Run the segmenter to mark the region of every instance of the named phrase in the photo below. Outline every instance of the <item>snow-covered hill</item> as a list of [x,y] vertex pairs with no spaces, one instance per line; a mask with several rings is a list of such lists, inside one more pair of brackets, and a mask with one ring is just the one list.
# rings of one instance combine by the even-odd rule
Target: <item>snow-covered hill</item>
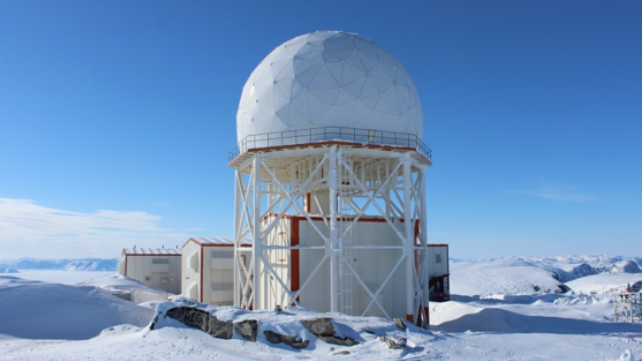
[[103,329],[113,326],[124,324],[140,326],[146,325],[153,316],[154,310],[139,306],[134,303],[125,301],[111,295],[108,291],[95,287],[80,287],[22,279],[14,276],[0,276],[0,334],[6,334],[15,337],[33,339],[64,339],[71,340],[88,339],[98,335]]
[[115,271],[118,258],[109,259],[93,258],[71,259],[42,259],[25,257],[15,260],[0,260],[0,263],[7,268],[12,268],[18,270],[54,270],[77,271]]
[[451,260],[451,294],[472,296],[477,295],[532,293],[539,291],[550,292],[565,292],[565,283],[590,276],[607,273],[612,274],[628,274],[632,276],[627,279],[641,279],[641,257],[612,256],[604,255],[587,255],[585,256],[530,257],[506,257],[478,260],[465,260],[461,259]]
[[633,285],[637,282],[641,282],[641,274],[623,273],[603,273],[577,279],[565,284],[576,293],[591,294],[593,293],[598,294],[608,293],[611,289],[624,289],[626,285]]

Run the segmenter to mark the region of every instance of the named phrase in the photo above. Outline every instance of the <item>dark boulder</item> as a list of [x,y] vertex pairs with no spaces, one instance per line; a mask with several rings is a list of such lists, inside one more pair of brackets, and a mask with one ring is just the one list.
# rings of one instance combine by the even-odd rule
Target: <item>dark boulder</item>
[[301,349],[306,348],[309,344],[309,340],[302,341],[299,337],[295,336],[285,335],[277,333],[272,331],[266,330],[264,334],[267,340],[273,344],[282,343],[282,342],[296,349]]
[[234,328],[236,332],[246,339],[252,341],[256,341],[257,335],[258,324],[256,320],[245,320],[234,324]]
[[335,335],[329,336],[323,336],[321,335],[316,337],[327,343],[336,345],[345,346],[353,346],[358,344],[360,343],[351,338],[347,337],[340,337]]
[[342,337],[335,335],[336,331],[334,326],[332,323],[330,318],[317,318],[319,319],[306,320],[302,320],[301,323],[312,333],[320,339],[325,342],[331,344],[345,346],[353,346],[360,343],[353,339],[346,337]]
[[332,323],[330,318],[317,318],[319,319],[306,320],[302,320],[301,323],[312,333],[317,336],[333,336],[335,333],[335,328]]
[[233,325],[232,321],[220,321],[216,316],[212,316],[208,321],[208,327],[207,332],[215,338],[224,339],[228,340],[232,338],[233,332]]
[[199,309],[187,307],[179,307],[168,310],[166,314],[170,317],[180,322],[185,324],[190,327],[198,328],[205,332],[207,332],[209,328],[208,326],[209,314],[208,312]]

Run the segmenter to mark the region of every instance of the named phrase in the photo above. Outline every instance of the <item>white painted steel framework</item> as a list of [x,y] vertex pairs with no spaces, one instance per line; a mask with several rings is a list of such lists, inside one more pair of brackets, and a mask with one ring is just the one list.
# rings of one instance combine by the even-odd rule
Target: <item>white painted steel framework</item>
[[[311,279],[324,268],[328,273],[330,288],[325,294],[329,297],[330,311],[358,315],[370,315],[375,311],[388,317],[405,317],[410,321],[423,326],[428,326],[428,262],[425,203],[425,168],[432,163],[425,158],[419,159],[417,151],[409,149],[376,149],[338,144],[318,144],[313,146],[250,152],[232,161],[229,166],[235,169],[235,195],[234,302],[237,307],[258,309],[267,304],[265,297],[273,297],[272,304],[287,305],[300,305],[299,295],[312,284]],[[291,289],[291,282],[270,262],[272,252],[286,251],[290,255],[293,250],[298,252],[324,251],[323,256],[306,279],[300,279],[299,289]],[[353,253],[361,250],[378,250],[398,259],[378,287],[369,286],[360,272],[349,261]],[[293,245],[286,239],[275,236],[281,220],[293,216],[302,218],[323,240],[323,246]],[[361,218],[378,217],[392,228],[395,239],[388,245],[371,244],[368,239],[352,239],[352,231]],[[406,287],[405,315],[391,314],[391,305],[383,304],[379,296],[398,269],[405,273]],[[367,305],[362,309],[354,309],[353,294],[358,288],[368,295]],[[247,267],[241,260],[245,252],[252,252],[252,261]],[[261,283],[268,284],[268,279],[278,286],[267,293]],[[252,247],[240,247],[245,238],[253,239]],[[310,213],[311,205],[316,205],[314,215]]]
[[614,322],[628,322],[635,323],[635,322],[642,323],[642,298],[641,293],[617,293],[613,294],[614,314]]

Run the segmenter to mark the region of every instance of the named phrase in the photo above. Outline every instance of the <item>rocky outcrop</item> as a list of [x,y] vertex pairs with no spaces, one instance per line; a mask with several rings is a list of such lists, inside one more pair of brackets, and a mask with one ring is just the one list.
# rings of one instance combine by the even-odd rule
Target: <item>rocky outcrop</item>
[[[193,307],[176,307],[167,311],[166,315],[190,327],[193,327],[201,330],[216,338],[229,340],[233,335],[233,330],[246,339],[253,342],[257,340],[258,324],[257,320],[247,320],[239,322],[235,324],[231,321],[224,321],[220,320],[215,316],[210,316],[209,312]],[[316,318],[318,319],[304,320],[300,321],[304,327],[321,340],[332,345],[347,346],[353,346],[360,343],[349,337],[341,336],[337,335],[335,327],[330,318]],[[264,333],[266,340],[272,343],[284,343],[296,349],[306,348],[309,344],[309,340],[303,340],[297,336],[286,335],[277,333],[273,331],[266,330]],[[158,320],[158,316],[149,328],[153,329]]]
[[332,323],[330,318],[316,318],[318,319],[306,320],[301,320],[302,325],[308,329],[309,331],[317,336],[333,336],[335,333],[335,328]]
[[212,316],[208,321],[208,328],[207,332],[215,338],[224,339],[228,340],[232,338],[233,332],[233,326],[232,321],[220,321],[216,316]]
[[210,316],[208,312],[196,308],[186,307],[180,307],[171,309],[166,312],[167,316],[168,316],[190,327],[198,328],[207,333],[209,328],[208,323]]
[[246,320],[234,324],[234,328],[236,332],[246,339],[255,342],[257,337],[258,324],[256,320]]
[[266,340],[274,344],[283,343],[288,345],[296,349],[301,349],[306,348],[309,344],[309,340],[302,341],[300,337],[280,334],[272,331],[267,330],[263,332]]
[[222,339],[231,339],[233,325],[231,321],[219,321],[216,316],[209,317],[211,315],[207,312],[196,308],[188,307],[177,307],[167,311],[166,315],[190,327],[197,328],[208,333],[214,337]]
[[343,337],[336,335],[336,331],[334,326],[332,323],[330,318],[317,318],[319,319],[306,320],[302,320],[301,323],[312,333],[320,339],[325,342],[331,344],[343,346],[353,346],[360,343],[351,338],[347,337]]

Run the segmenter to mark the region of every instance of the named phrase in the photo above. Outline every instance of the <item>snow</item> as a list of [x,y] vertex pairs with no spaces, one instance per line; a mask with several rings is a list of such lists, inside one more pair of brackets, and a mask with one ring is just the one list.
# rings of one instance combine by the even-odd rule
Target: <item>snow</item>
[[459,295],[478,295],[501,294],[533,293],[535,291],[534,286],[542,288],[551,289],[557,288],[559,282],[552,277],[552,273],[535,266],[523,265],[488,263],[479,262],[481,263],[460,263],[452,264],[450,268],[451,272],[450,278],[451,282],[451,293]]
[[[561,294],[534,292],[533,285],[558,286],[549,269],[553,263],[535,260],[497,259],[491,261],[463,262],[452,264],[452,302],[430,303],[431,331],[409,326],[406,331],[398,330],[390,320],[372,317],[361,318],[329,313],[324,314],[302,309],[287,309],[279,313],[270,310],[250,311],[229,307],[218,307],[196,304],[183,297],[175,297],[168,303],[163,298],[138,304],[124,301],[111,295],[114,291],[140,292],[161,295],[137,281],[112,273],[84,279],[78,285],[54,283],[56,275],[70,283],[69,272],[53,273],[47,282],[18,278],[24,275],[0,275],[0,354],[3,360],[113,360],[134,359],[157,360],[314,360],[318,359],[391,360],[641,360],[641,324],[612,323],[613,310],[610,296],[573,293]],[[259,323],[258,342],[246,341],[235,333],[232,340],[220,340],[163,315],[166,310],[181,305],[197,306],[224,320],[257,319]],[[300,320],[324,316],[331,317],[339,333],[357,340],[361,343],[354,347],[333,346],[319,340],[301,325]],[[641,277],[640,273],[603,273],[583,277],[566,284],[573,289],[582,281],[594,287],[605,287]],[[264,329],[298,336],[311,342],[304,350],[295,350],[283,344],[273,345],[262,336]],[[377,339],[378,335],[408,338],[408,347],[403,350],[391,350]],[[156,314],[159,318],[152,331],[148,326]],[[605,264],[592,263],[592,267],[621,262],[611,260]],[[334,355],[340,351],[350,351],[349,356]]]
[[[641,258],[603,255],[588,255],[584,256],[536,257],[505,257],[486,260],[453,260],[450,266],[451,276],[451,293],[461,295],[479,295],[532,293],[537,290],[554,291],[562,284],[569,286],[571,281],[596,275],[609,274],[615,274],[614,281],[622,279],[624,287],[631,278],[641,280],[641,273],[640,268]],[[625,276],[619,277],[629,273],[632,277]],[[607,278],[611,276],[602,276]]]
[[154,289],[147,286],[141,282],[127,277],[117,273],[114,273],[108,276],[92,279],[79,283],[78,286],[91,286],[101,288],[112,293],[125,293],[130,295],[130,301],[138,304],[146,302],[159,301],[165,301],[167,297],[172,295],[161,289]]
[[629,283],[631,285],[638,281],[642,281],[642,277],[640,273],[636,274],[624,273],[604,273],[600,274],[589,276],[574,280],[566,283],[567,286],[571,288],[574,292],[579,293],[589,294],[593,292],[601,294],[613,288],[617,288],[625,286]]
[[6,334],[15,337],[33,339],[62,339],[73,340],[88,339],[96,336],[105,328],[122,324],[132,324],[138,326],[145,326],[153,315],[153,310],[117,298],[106,291],[95,287],[80,287],[22,279],[12,276],[0,276],[0,334]]

